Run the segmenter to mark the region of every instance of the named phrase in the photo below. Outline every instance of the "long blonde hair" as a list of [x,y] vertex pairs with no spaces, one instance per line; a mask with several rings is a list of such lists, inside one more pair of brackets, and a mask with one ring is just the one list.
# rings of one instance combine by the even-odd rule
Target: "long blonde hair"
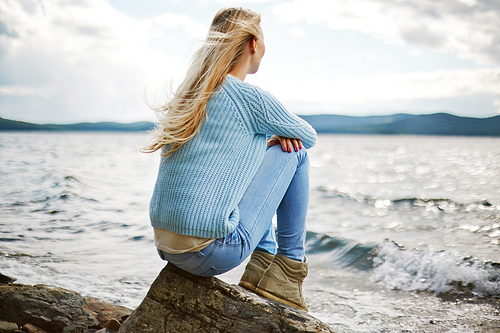
[[248,43],[254,38],[260,38],[262,34],[260,23],[260,15],[250,10],[238,7],[222,9],[217,13],[213,20],[205,41],[202,46],[194,55],[185,78],[170,101],[153,111],[157,112],[159,123],[153,131],[153,137],[150,141],[141,151],[146,152],[154,152],[166,145],[171,145],[170,149],[163,154],[167,156],[180,148],[197,134],[206,115],[206,107],[210,98],[219,85],[224,81],[227,75],[240,60]]

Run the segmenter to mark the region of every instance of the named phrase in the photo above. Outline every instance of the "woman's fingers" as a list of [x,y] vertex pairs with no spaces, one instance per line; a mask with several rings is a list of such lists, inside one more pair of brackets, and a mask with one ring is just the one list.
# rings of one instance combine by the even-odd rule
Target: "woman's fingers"
[[267,141],[267,146],[270,147],[278,144],[281,142],[277,139],[271,139]]
[[299,151],[297,150],[302,149],[301,142],[301,141],[297,139],[293,139],[291,140],[295,151]]
[[291,152],[291,147],[290,139],[286,138],[280,137],[280,140],[283,151],[288,152],[286,151]]
[[298,150],[303,148],[301,141],[297,139],[293,139],[281,137],[276,135],[274,135],[268,139],[267,144],[268,147],[275,146],[273,145],[280,144],[281,146],[283,151],[286,152],[298,151]]
[[280,140],[278,136],[274,135],[270,137],[267,141],[267,147],[270,147],[275,145],[280,144]]

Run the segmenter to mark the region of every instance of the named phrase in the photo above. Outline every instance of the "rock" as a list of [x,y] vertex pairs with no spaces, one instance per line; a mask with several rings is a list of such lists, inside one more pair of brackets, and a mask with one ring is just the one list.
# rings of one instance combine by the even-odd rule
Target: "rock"
[[67,326],[63,329],[62,333],[85,333],[85,332],[87,328],[81,325],[74,324],[70,324],[72,325]]
[[[94,317],[98,320],[100,324],[100,328],[104,328],[111,321],[116,321],[118,325],[122,322],[132,313],[131,309],[118,305],[113,305],[102,301],[96,298],[86,297],[86,304],[82,307]],[[118,328],[115,329],[118,330]]]
[[40,328],[28,323],[23,326],[23,331],[30,333],[48,333],[48,332]]
[[112,319],[106,324],[106,328],[108,328],[115,331],[118,331],[121,326],[121,323],[116,320],[117,319]]
[[16,281],[16,279],[2,274],[0,272],[0,284],[5,284],[12,283]]
[[0,333],[12,333],[17,330],[19,329],[18,325],[14,323],[4,321],[0,321]]
[[241,287],[228,284],[216,278],[210,278],[198,277],[181,270],[168,263],[150,287],[147,295],[139,306],[122,325],[118,333],[153,332],[157,333],[170,332],[276,332],[333,332],[330,328],[307,313],[260,296]]
[[73,291],[56,287],[40,285],[34,286],[15,284],[0,285],[0,320],[7,320],[22,326],[28,323],[50,332],[62,332],[66,327],[72,326],[65,331],[78,333],[90,328],[100,329],[105,327],[106,323],[113,319],[124,320],[133,311],[124,307],[108,304],[93,298],[86,298]]

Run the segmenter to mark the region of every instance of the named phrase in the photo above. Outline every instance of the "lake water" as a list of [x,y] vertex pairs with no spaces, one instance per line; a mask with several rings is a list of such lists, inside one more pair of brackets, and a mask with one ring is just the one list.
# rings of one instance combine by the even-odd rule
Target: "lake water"
[[[311,313],[339,332],[499,332],[500,258],[500,138],[401,136],[320,135],[316,146],[309,151],[311,162],[311,194],[306,251],[311,271],[304,285],[304,294]],[[0,133],[0,272],[26,284],[52,284],[133,308],[140,303],[152,282],[165,264],[156,254],[148,214],[148,205],[157,173],[159,154],[141,154],[137,150],[148,138],[142,133]],[[220,277],[229,283],[237,283],[245,264]]]

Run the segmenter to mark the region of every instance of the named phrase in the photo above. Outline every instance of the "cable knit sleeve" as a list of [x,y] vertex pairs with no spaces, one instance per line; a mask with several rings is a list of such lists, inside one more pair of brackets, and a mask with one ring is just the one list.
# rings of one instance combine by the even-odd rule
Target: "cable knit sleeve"
[[315,130],[306,121],[287,111],[283,105],[273,96],[269,93],[257,87],[251,86],[253,88],[248,96],[250,100],[250,105],[255,132],[261,134],[275,134],[283,137],[300,139],[306,148],[311,148],[315,144],[317,135]]

